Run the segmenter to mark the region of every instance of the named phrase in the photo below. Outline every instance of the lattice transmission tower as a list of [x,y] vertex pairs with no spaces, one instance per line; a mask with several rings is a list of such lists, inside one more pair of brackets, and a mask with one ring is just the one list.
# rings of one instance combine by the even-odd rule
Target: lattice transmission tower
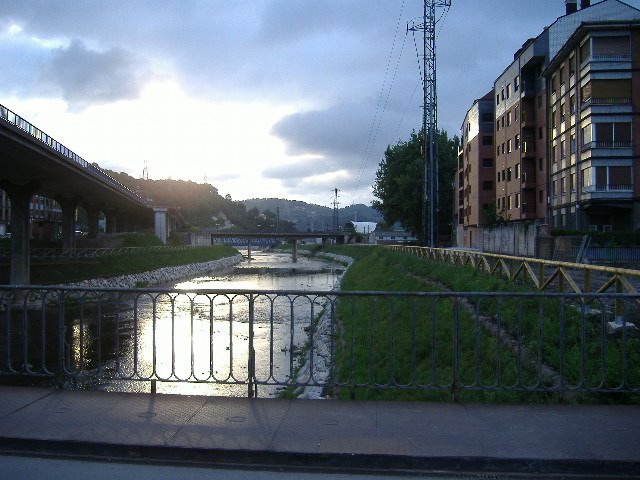
[[[424,164],[422,202],[422,241],[424,245],[435,247],[437,242],[436,233],[437,219],[438,179],[437,124],[436,60],[436,25],[440,18],[444,17],[451,5],[451,0],[424,0],[424,6],[422,22],[410,21],[407,26],[407,30],[412,32],[423,31],[423,137],[422,151],[424,156]],[[441,16],[437,18],[438,9],[442,10]]]

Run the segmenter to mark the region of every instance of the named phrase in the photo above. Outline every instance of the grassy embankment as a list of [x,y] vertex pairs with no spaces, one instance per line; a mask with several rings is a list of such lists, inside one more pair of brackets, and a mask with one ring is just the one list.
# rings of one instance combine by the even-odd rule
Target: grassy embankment
[[[348,386],[341,389],[340,396],[347,397],[355,392],[358,398],[425,400],[449,400],[453,394],[466,401],[521,402],[546,402],[560,400],[558,394],[527,392],[491,387],[524,385],[551,384],[553,378],[541,378],[531,362],[519,361],[518,344],[528,348],[535,362],[539,359],[562,376],[569,385],[583,382],[590,387],[597,387],[603,377],[602,364],[605,369],[605,385],[612,387],[621,384],[624,367],[628,383],[636,387],[640,385],[640,340],[628,337],[624,346],[622,337],[601,336],[603,325],[600,317],[581,322],[579,314],[567,302],[551,299],[485,298],[462,309],[452,298],[415,297],[402,299],[343,299],[338,306],[338,334],[336,339],[337,381]],[[324,251],[352,256],[356,260],[343,278],[343,291],[366,291],[436,292],[446,290],[457,292],[518,292],[531,291],[528,285],[510,282],[474,269],[426,260],[380,248],[333,246],[324,248],[311,247],[318,256]],[[569,394],[563,398],[576,402],[637,402],[639,397],[626,394]],[[498,323],[515,341],[516,347],[508,347],[475,320],[478,313]],[[356,387],[373,382],[381,384],[427,385],[431,388],[419,390]],[[453,383],[454,335],[459,337],[458,348],[457,381]],[[462,390],[459,385],[484,386],[483,391]],[[454,329],[456,311],[458,318],[458,328]],[[623,366],[623,348],[628,362]],[[517,368],[518,363],[529,368]],[[604,337],[605,348],[600,347]]]
[[[116,255],[93,258],[76,258],[52,261],[32,261],[31,268],[31,283],[35,285],[45,285],[77,282],[85,279],[143,272],[169,266],[173,266],[210,261],[234,255],[238,252],[231,247],[224,245],[193,248],[181,250],[169,248],[165,249],[144,250]],[[162,245],[154,235],[142,234],[127,234],[122,236],[122,247],[145,247]],[[9,271],[8,264],[3,264],[0,270],[0,281],[3,285],[9,282]]]

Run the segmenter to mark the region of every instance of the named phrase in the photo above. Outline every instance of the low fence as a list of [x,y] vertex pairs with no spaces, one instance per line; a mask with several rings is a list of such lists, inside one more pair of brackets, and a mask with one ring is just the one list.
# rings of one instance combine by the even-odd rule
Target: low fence
[[393,250],[425,258],[461,266],[468,266],[481,271],[500,276],[510,281],[521,280],[530,284],[538,291],[571,291],[577,293],[603,293],[613,289],[617,293],[626,292],[636,294],[640,288],[640,270],[619,268],[525,257],[520,257],[470,251],[465,250],[396,245],[389,247]]
[[[136,247],[95,248],[75,248],[71,249],[51,248],[34,248],[30,249],[30,256],[33,258],[68,258],[81,257],[92,258],[137,253],[142,252],[176,250],[182,250],[201,247],[203,245],[181,245],[177,246],[158,246]],[[0,249],[0,257],[9,257],[11,253],[9,249]]]
[[635,333],[634,303],[640,298],[632,294],[512,293],[447,293],[175,290],[163,289],[126,290],[0,286],[0,375],[40,377],[71,387],[135,391],[195,392],[219,395],[273,396],[283,389],[305,393],[315,389],[318,395],[355,395],[355,391],[406,390],[457,395],[462,391],[499,392],[587,392],[640,393],[640,345]]

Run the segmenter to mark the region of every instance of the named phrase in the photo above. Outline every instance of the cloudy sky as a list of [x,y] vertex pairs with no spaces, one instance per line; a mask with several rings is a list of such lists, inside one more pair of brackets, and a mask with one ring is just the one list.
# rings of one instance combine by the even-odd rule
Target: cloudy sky
[[[422,39],[406,32],[407,21],[420,21],[423,0],[0,0],[0,103],[18,113],[92,163],[140,177],[146,164],[150,177],[206,181],[237,200],[254,197],[280,197],[330,205],[333,188],[339,188],[341,205],[372,201],[371,186],[385,147],[409,136],[411,130],[420,128],[422,96],[417,52]],[[451,10],[439,21],[438,50],[439,126],[455,135],[472,100],[486,93],[522,43],[564,13],[564,0],[453,0]],[[627,2],[638,8],[640,0]]]

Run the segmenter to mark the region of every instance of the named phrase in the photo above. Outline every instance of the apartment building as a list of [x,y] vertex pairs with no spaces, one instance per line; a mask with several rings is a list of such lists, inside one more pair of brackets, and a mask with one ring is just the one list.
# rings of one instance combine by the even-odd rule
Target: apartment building
[[551,61],[544,73],[545,78],[550,87],[548,101],[551,123],[549,143],[550,171],[550,222],[553,227],[599,231],[640,229],[640,143],[638,135],[640,129],[640,20],[619,21],[609,20],[583,23]]
[[[31,200],[30,207],[30,217],[31,237],[35,239],[47,239],[49,240],[57,238],[60,234],[62,222],[62,210],[60,205],[56,201],[40,195],[34,195]],[[10,233],[11,213],[11,203],[9,197],[4,191],[0,190],[0,236]]]
[[475,248],[479,248],[480,235],[478,231],[479,226],[485,223],[484,211],[493,207],[495,195],[494,164],[494,134],[493,129],[494,113],[493,90],[480,99],[476,99],[466,115],[461,128],[461,143],[458,155],[458,163],[455,181],[457,196],[457,231],[458,245]]
[[532,220],[546,222],[560,228],[622,229],[640,227],[634,208],[638,181],[632,181],[637,169],[633,168],[637,145],[632,140],[636,111],[634,92],[636,60],[640,55],[632,46],[637,43],[635,23],[640,20],[640,11],[618,0],[606,0],[593,4],[588,0],[565,0],[566,12],[535,38],[528,39],[514,55],[514,60],[494,82],[494,107],[495,203],[498,212],[505,220],[518,221]]

